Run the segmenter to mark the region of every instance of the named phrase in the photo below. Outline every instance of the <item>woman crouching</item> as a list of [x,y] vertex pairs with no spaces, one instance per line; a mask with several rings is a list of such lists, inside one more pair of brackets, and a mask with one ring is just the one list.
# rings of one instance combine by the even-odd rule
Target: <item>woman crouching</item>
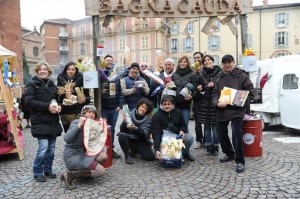
[[84,146],[83,141],[83,128],[84,122],[88,119],[96,120],[97,115],[97,111],[95,106],[91,105],[85,105],[82,109],[81,114],[83,115],[78,119],[74,120],[71,124],[68,130],[64,136],[64,140],[66,143],[64,151],[64,160],[66,167],[68,170],[61,175],[61,181],[64,181],[66,189],[74,189],[77,187],[72,184],[74,178],[83,177],[96,177],[101,176],[105,173],[105,168],[101,165],[107,160],[106,147],[97,155],[93,156],[87,156],[86,154],[87,152]]

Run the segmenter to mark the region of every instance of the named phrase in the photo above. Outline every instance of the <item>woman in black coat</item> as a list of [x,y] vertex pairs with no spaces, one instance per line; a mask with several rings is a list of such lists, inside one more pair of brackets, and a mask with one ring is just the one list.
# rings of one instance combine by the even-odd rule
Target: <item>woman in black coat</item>
[[[80,96],[79,97],[76,91],[75,92],[75,87],[82,88],[83,88],[83,76],[78,70],[75,63],[74,62],[70,62],[68,63],[67,63],[62,73],[59,74],[57,78],[57,84],[60,88],[61,87],[65,86],[68,82],[72,81],[75,84],[72,90],[69,90],[59,96],[59,101],[62,105],[61,119],[64,127],[64,131],[67,132],[71,122],[76,119],[78,119],[83,106],[89,104],[90,102],[90,98],[89,91],[88,89],[84,89],[84,95]],[[70,103],[66,103],[67,101],[68,99]]]
[[61,106],[58,105],[56,101],[58,97],[57,91],[58,91],[57,87],[52,80],[48,79],[52,72],[47,63],[38,63],[35,68],[37,75],[32,78],[29,82],[26,87],[25,94],[25,99],[26,103],[30,108],[31,130],[32,136],[38,139],[38,148],[35,159],[33,165],[33,169],[34,179],[39,182],[46,182],[46,177],[51,178],[56,178],[56,174],[52,170],[52,166],[54,158],[55,151],[56,137],[61,135],[62,131],[62,128],[59,122],[59,114],[61,110]]
[[129,154],[129,149],[132,152],[136,152],[140,154],[146,160],[151,161],[155,159],[154,154],[151,147],[151,142],[149,141],[150,137],[151,121],[150,113],[153,111],[153,107],[152,102],[145,98],[142,98],[137,104],[135,108],[131,111],[130,115],[131,121],[129,124],[125,117],[120,127],[120,133],[118,134],[119,138],[119,142],[122,150],[125,156],[125,162],[128,164],[134,164]]
[[222,69],[218,66],[214,65],[214,58],[209,55],[205,55],[202,60],[203,66],[204,66],[198,77],[199,86],[197,88],[197,92],[194,97],[194,101],[195,105],[194,110],[195,121],[204,124],[204,129],[205,145],[208,151],[208,155],[218,155],[219,143],[216,120],[216,111],[213,105],[212,100],[212,95],[216,80]]

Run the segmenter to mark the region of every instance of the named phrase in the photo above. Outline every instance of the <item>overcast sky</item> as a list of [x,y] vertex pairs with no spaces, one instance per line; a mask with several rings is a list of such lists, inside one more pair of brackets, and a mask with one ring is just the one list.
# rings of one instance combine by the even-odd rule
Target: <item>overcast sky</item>
[[[33,30],[34,26],[36,26],[38,31],[40,26],[45,20],[50,19],[65,18],[73,20],[80,19],[85,17],[85,9],[84,0],[20,0],[21,10],[21,22],[22,26],[28,29]],[[268,0],[269,4],[280,3],[285,3],[300,2],[300,0]],[[261,5],[264,0],[253,0],[253,5]]]

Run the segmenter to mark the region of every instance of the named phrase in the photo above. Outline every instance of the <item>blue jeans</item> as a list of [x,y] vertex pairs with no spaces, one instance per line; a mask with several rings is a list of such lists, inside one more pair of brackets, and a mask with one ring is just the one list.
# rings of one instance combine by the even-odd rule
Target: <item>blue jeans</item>
[[102,111],[102,118],[105,118],[106,119],[109,126],[111,126],[112,142],[112,146],[114,149],[114,142],[115,132],[115,128],[117,121],[119,112],[116,111],[116,108],[109,109],[105,108],[103,108]]
[[38,139],[38,147],[35,159],[33,165],[33,172],[34,176],[38,176],[43,174],[43,172],[51,172],[54,158],[55,146],[56,142],[56,138],[50,138],[48,139]]
[[208,146],[219,146],[219,141],[217,129],[217,124],[215,123],[206,123],[205,125],[204,123],[205,145]]
[[[180,109],[182,112],[183,117],[187,127],[187,130],[188,131],[188,127],[190,115],[190,109]],[[185,132],[187,133],[189,133],[187,132]]]

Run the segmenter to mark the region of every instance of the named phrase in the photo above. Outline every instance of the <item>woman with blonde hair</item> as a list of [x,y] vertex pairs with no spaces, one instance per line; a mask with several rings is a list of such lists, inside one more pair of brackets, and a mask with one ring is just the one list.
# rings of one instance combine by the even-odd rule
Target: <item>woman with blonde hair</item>
[[57,92],[58,91],[57,87],[52,80],[49,79],[50,74],[51,76],[52,71],[50,67],[47,63],[38,63],[35,68],[36,75],[28,83],[26,87],[25,94],[25,101],[30,110],[31,130],[32,136],[38,139],[38,147],[35,159],[33,165],[33,171],[34,179],[38,182],[46,182],[46,178],[56,178],[57,175],[53,172],[52,168],[55,152],[56,137],[61,135],[63,130],[59,122],[59,114],[61,110],[61,106],[57,104],[58,95]]

